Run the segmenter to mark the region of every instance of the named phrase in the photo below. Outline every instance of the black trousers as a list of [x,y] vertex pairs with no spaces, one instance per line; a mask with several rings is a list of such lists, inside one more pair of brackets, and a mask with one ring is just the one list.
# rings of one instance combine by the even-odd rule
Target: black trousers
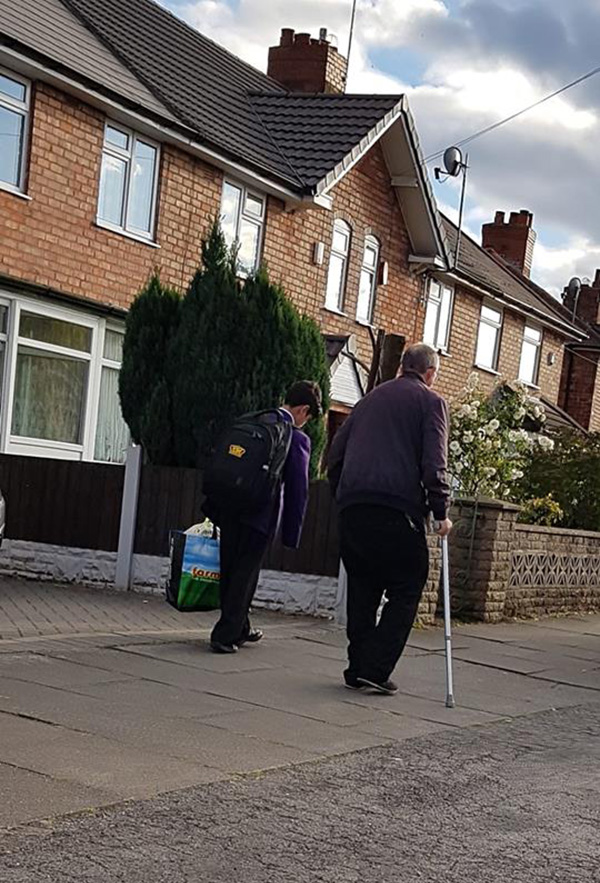
[[270,542],[270,537],[236,520],[222,519],[220,523],[220,561],[221,577],[220,581],[221,617],[214,627],[211,636],[211,641],[227,644],[235,644],[246,637],[250,629],[250,624],[248,615],[250,606],[255,593],[262,563]]
[[[403,512],[388,507],[367,505],[357,505],[342,511],[340,519],[341,547],[342,559],[347,572],[347,634],[349,642],[347,678],[363,677],[382,683],[390,677],[403,651],[414,621],[428,573],[429,559],[424,524],[410,520]],[[384,592],[387,599],[378,624],[377,614]]]

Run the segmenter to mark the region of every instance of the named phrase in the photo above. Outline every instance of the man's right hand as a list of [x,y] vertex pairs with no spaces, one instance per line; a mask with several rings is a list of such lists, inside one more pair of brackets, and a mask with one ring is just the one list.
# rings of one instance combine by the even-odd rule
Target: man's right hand
[[437,534],[441,537],[447,537],[450,533],[453,527],[453,522],[448,518],[440,521],[436,521],[434,526]]

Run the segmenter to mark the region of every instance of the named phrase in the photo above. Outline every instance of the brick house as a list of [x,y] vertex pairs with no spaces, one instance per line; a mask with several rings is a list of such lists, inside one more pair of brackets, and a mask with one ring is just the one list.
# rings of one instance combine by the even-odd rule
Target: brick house
[[559,401],[562,408],[566,411],[586,429],[600,433],[600,270],[596,270],[593,282],[585,282],[574,288],[566,288],[563,298],[564,305],[568,313],[580,326],[587,336],[584,340],[573,343],[566,348]]
[[485,378],[527,370],[527,379],[556,403],[564,344],[585,337],[559,310],[465,236],[458,268],[450,269],[456,229],[437,212],[410,111],[404,96],[343,95],[346,62],[324,34],[317,39],[285,29],[280,44],[269,51],[269,75],[264,75],[196,32],[151,0],[0,0],[0,132],[6,137],[0,153],[0,356],[2,360],[0,452],[120,462],[129,437],[118,406],[117,387],[124,319],[130,301],[156,266],[165,282],[183,288],[196,268],[202,239],[214,217],[220,217],[229,242],[238,241],[241,275],[265,261],[274,280],[280,282],[298,306],[321,323],[332,363],[333,429],[361,394],[374,330],[382,328],[413,341],[424,337],[445,351],[442,391],[454,395],[476,363]]

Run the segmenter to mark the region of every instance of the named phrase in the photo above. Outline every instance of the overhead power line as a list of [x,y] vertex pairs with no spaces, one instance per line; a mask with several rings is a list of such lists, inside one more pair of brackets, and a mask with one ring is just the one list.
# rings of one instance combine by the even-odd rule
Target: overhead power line
[[[554,98],[581,83],[600,73],[600,65],[590,71],[565,85],[528,106],[495,123],[490,125],[467,137],[457,142],[455,146],[461,147],[495,130]],[[425,158],[425,162],[433,161],[444,155],[445,148]]]

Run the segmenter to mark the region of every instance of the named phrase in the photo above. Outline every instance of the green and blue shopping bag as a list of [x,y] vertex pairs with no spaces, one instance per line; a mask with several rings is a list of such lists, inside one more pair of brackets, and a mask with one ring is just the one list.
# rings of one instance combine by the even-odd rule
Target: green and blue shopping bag
[[220,565],[219,542],[216,531],[210,523],[206,523],[187,532],[173,530],[170,535],[170,548],[171,570],[166,592],[166,601],[181,612],[194,612],[218,609],[220,605],[219,585],[220,581]]

